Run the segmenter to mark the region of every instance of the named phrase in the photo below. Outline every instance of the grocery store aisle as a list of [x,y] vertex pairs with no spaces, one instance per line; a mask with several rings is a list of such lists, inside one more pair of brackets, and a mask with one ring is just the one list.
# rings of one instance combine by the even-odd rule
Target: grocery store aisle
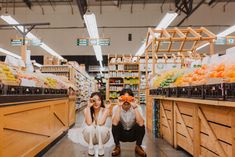
[[[171,146],[161,139],[155,139],[150,136],[147,132],[143,142],[143,146],[145,149],[147,153],[148,157],[188,157],[191,156],[182,151],[173,149]],[[65,136],[43,156],[46,157],[86,157],[90,156],[87,153],[87,148],[79,144],[74,143],[67,137],[69,136]],[[139,156],[135,155],[134,149],[135,143],[121,143],[121,152],[122,150],[120,157],[137,157]],[[77,115],[77,119],[76,123],[74,127],[75,128],[81,127],[84,119],[83,117],[83,113],[78,111]],[[111,157],[111,153],[113,148],[106,148],[105,151],[105,156],[103,157]],[[143,109],[145,109],[144,106]]]

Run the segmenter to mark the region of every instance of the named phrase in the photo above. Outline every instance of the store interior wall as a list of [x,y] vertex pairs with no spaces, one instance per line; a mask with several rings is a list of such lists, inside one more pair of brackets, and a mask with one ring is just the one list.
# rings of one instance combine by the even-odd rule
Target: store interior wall
[[[104,55],[111,54],[135,54],[135,53],[141,45],[146,35],[148,26],[155,26],[169,9],[169,4],[165,4],[163,8],[164,13],[161,13],[160,8],[161,4],[146,4],[145,7],[140,4],[133,5],[133,13],[130,12],[130,5],[124,5],[120,8],[113,6],[102,6],[102,14],[100,14],[100,7],[98,6],[89,7],[88,9],[96,14],[97,22],[99,27],[108,27],[106,28],[100,28],[99,33],[101,37],[111,37],[111,46],[102,46],[102,51]],[[74,14],[72,14],[70,5],[57,5],[54,12],[51,6],[43,6],[45,13],[43,16],[40,6],[33,6],[32,11],[25,7],[16,8],[16,13],[14,16],[12,8],[8,8],[8,13],[11,15],[21,23],[31,23],[50,22],[50,26],[44,26],[48,29],[35,29],[32,31],[37,37],[41,38],[44,42],[61,55],[95,55],[92,47],[77,46],[76,43],[77,38],[82,37],[88,37],[87,31],[81,18],[80,14],[76,5],[72,5]],[[235,9],[235,3],[230,3],[226,8],[225,13],[220,2],[216,7],[212,8],[205,4],[203,5],[196,11],[181,25],[184,26],[205,26],[215,34],[225,29],[229,26],[235,24]],[[0,29],[0,47],[7,49],[18,54],[20,49],[21,48],[11,46],[10,39],[22,36],[13,29]],[[28,47],[32,51],[32,55],[43,55],[48,54],[38,47]],[[172,26],[176,26],[185,15],[182,13],[172,24]],[[222,45],[215,49],[221,52],[224,48]],[[128,34],[132,33],[132,41],[128,41]],[[3,8],[0,13],[5,15],[5,9]],[[2,20],[0,20],[0,24],[7,24]],[[170,4],[173,11],[174,9],[174,4]],[[77,27],[75,28],[65,28],[63,27]],[[206,48],[202,51],[208,51]],[[116,28],[109,28],[114,27]]]

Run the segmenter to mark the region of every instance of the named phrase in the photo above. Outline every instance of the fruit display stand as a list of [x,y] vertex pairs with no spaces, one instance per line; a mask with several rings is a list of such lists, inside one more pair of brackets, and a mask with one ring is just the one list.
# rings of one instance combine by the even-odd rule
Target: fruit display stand
[[140,68],[139,70],[140,65],[139,61],[139,57],[136,57],[120,55],[121,56],[116,55],[112,56],[110,55],[109,54],[108,59],[109,76],[106,87],[106,99],[111,101],[112,104],[115,105],[117,104],[117,99],[120,95],[120,91],[124,88],[128,88],[132,89],[133,92],[135,97],[139,100],[140,100]]
[[[69,128],[74,122],[75,118],[71,107],[74,103],[73,99],[76,88],[67,80],[62,77],[60,77],[50,74],[32,73],[28,73],[18,70],[15,71],[14,68],[4,65],[4,71],[12,73],[11,78],[17,80],[18,84],[2,84],[7,82],[4,81],[5,77],[1,77],[0,92],[0,143],[0,156],[2,157],[9,156],[7,157],[24,156],[35,156],[40,154],[50,144],[55,140],[66,133]],[[1,71],[1,74],[6,73]],[[1,65],[5,63],[0,63]]]
[[[160,136],[170,143],[175,148],[181,147],[182,148],[195,157],[206,157],[210,156],[217,157],[231,157],[235,156],[235,126],[234,128],[235,103],[232,98],[235,94],[233,89],[233,74],[232,72],[233,66],[229,67],[231,71],[225,71],[227,65],[219,64],[214,67],[211,63],[211,68],[208,68],[203,65],[189,72],[185,72],[180,79],[166,82],[162,84],[159,83],[159,87],[152,89],[149,83],[147,85],[149,89],[147,92],[148,96],[146,109],[147,111],[147,127],[151,132],[155,126],[153,124],[153,115],[158,114],[160,126]],[[150,30],[147,37],[146,60],[146,65],[149,56],[149,52],[151,52],[155,59],[153,60],[154,64],[157,64],[156,56],[164,50],[159,50],[161,46],[160,42],[164,41],[172,46],[175,42],[173,41],[184,41],[185,43],[179,45],[183,46],[189,41],[195,41],[193,38],[199,35],[197,42],[193,44],[192,49],[188,50],[181,47],[181,49],[176,51],[169,48],[163,52],[168,53],[179,52],[185,55],[189,55],[185,51],[191,51],[193,55],[196,55],[196,50],[202,43],[209,42],[210,44],[210,53],[213,54],[213,41],[216,37],[207,30],[203,28],[199,29],[194,29],[194,33],[191,28],[186,29],[180,29],[156,31]],[[158,32],[160,34],[158,39],[153,38],[148,41],[149,35],[154,32]],[[153,105],[155,101],[158,101],[159,110],[157,113],[153,109]],[[213,84],[213,80],[218,82],[218,80],[224,80],[219,83]],[[190,30],[193,35],[188,36]],[[178,34],[177,39],[173,39],[177,36],[175,34]],[[164,80],[168,77],[165,77],[161,80]],[[153,65],[153,73],[155,73],[154,69]],[[222,82],[226,80],[227,82]]]

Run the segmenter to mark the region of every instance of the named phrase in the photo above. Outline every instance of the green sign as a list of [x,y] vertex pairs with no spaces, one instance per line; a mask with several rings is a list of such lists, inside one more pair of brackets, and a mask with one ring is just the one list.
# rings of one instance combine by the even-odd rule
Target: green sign
[[77,46],[99,46],[97,45],[102,46],[110,46],[110,39],[106,38],[93,39],[89,39],[79,38],[81,39],[77,39]]

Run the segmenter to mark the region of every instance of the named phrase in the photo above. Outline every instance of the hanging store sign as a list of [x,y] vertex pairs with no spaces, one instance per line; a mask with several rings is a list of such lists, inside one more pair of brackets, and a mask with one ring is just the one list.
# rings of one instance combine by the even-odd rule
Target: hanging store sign
[[82,38],[78,38],[77,41],[77,46],[99,46],[97,45],[102,46],[110,46],[111,42],[109,38],[105,38],[93,39]]
[[217,37],[216,41],[215,39],[215,44],[218,45],[235,45],[235,36],[228,36],[224,37]]
[[[42,42],[41,40],[34,39],[30,39],[26,38],[25,40],[25,44],[29,45],[30,46],[39,46],[43,43]],[[11,45],[14,46],[22,46],[23,44],[23,39],[11,39]]]

